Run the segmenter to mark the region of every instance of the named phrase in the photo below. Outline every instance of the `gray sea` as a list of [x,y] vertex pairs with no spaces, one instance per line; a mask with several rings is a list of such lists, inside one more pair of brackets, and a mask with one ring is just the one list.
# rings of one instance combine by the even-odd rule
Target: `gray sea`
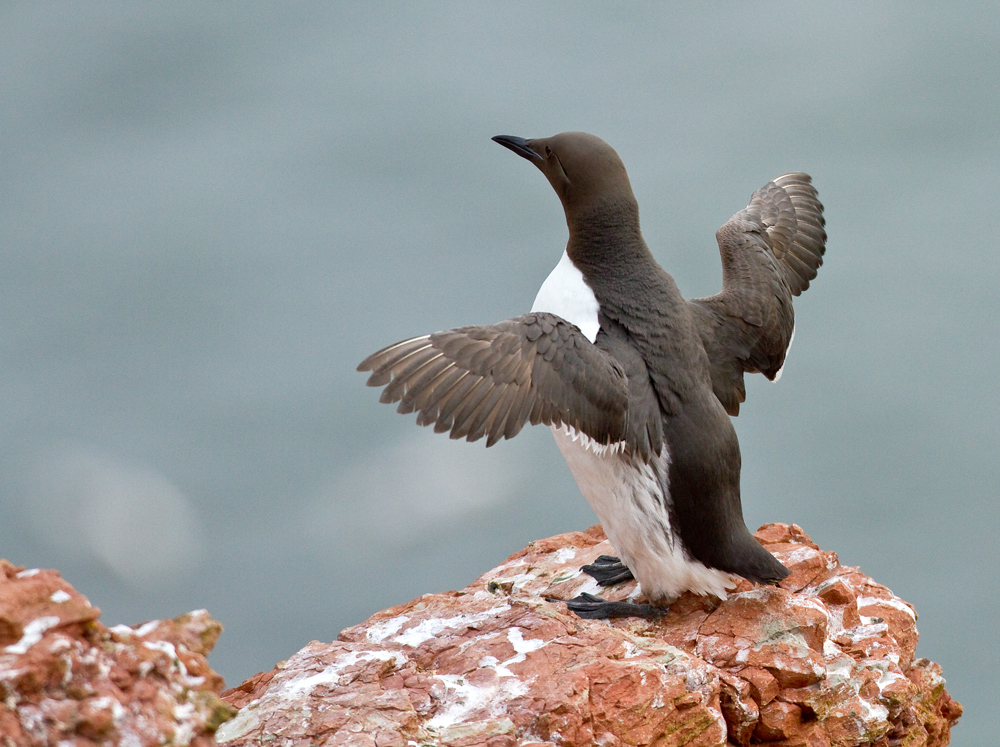
[[105,623],[134,623],[205,607],[227,627],[211,660],[231,685],[391,604],[464,585],[533,539],[596,523],[545,428],[493,447],[449,441],[383,405],[354,368],[367,353],[402,338],[454,326],[498,321],[524,312],[564,247],[566,229],[557,199],[541,175],[489,138],[586,130],[611,142],[629,168],[649,246],[688,296],[712,295],[722,283],[714,231],[769,179],[789,169],[811,172],[827,210],[828,256],[814,285],[796,302],[797,336],[779,385],[754,377],[737,426],[743,450],[743,499],[747,523],[793,522],[918,608],[921,655],[942,663],[951,693],[966,706],[955,744],[992,745],[996,731],[998,523],[1000,278],[1000,7],[991,2],[842,4],[514,3],[176,3],[61,2],[0,5],[0,555],[25,566],[55,567],[102,610]]

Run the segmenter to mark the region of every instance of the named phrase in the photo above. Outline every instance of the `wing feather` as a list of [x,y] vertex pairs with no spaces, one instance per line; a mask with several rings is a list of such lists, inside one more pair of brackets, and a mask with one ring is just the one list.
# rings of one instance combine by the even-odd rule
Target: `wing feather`
[[526,424],[569,425],[603,445],[627,439],[629,384],[624,370],[613,355],[588,341],[577,327],[553,314],[532,313],[494,325],[458,328],[399,342],[369,356],[357,368],[372,372],[367,384],[384,387],[380,402],[398,402],[398,412],[416,412],[418,425],[434,425],[434,430],[472,441],[486,437],[488,446],[503,438],[512,438]]
[[827,239],[822,205],[808,175],[796,172],[780,176],[754,193],[747,208],[737,213],[718,230],[717,235],[723,268],[723,289],[718,295],[690,301],[698,329],[709,358],[715,394],[731,415],[736,415],[745,397],[744,373],[762,373],[773,381],[782,368],[794,328],[792,299],[808,288],[822,263]]

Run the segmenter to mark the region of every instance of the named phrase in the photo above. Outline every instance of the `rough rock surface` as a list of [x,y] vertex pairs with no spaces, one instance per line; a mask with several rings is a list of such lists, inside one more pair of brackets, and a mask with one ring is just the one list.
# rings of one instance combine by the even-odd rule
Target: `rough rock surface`
[[[545,600],[601,591],[578,567],[613,551],[599,527],[534,542],[462,591],[429,595],[379,613],[360,625],[344,630],[332,645],[314,642],[278,666],[222,694],[240,713],[221,727],[216,737],[226,745],[347,745],[389,747],[428,745],[505,747],[535,745],[744,745],[765,743],[778,747],[917,746],[945,745],[962,708],[949,697],[938,665],[913,657],[918,639],[913,608],[855,568],[841,566],[835,554],[819,550],[798,526],[772,524],[759,529],[756,537],[793,571],[777,588],[743,584],[725,601],[685,594],[658,620],[585,621],[569,613],[563,604]],[[636,593],[635,581],[602,591],[607,599],[624,599]]]
[[216,743],[211,735],[220,723],[234,714],[234,709],[217,697],[224,685],[221,677],[209,668],[206,658],[223,628],[203,610],[166,621],[151,621],[134,629],[123,625],[107,628],[97,620],[101,612],[54,571],[20,568],[0,559],[0,746],[5,747],[125,745],[132,747],[163,745],[209,747]]

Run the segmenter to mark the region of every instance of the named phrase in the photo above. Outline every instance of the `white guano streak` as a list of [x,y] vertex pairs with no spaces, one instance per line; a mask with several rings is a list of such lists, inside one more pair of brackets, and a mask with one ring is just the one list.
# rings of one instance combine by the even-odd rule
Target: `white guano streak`
[[18,642],[8,645],[3,649],[8,653],[15,654],[24,654],[34,645],[40,641],[46,631],[60,624],[61,620],[58,616],[42,616],[31,621],[23,627],[23,633],[21,638]]

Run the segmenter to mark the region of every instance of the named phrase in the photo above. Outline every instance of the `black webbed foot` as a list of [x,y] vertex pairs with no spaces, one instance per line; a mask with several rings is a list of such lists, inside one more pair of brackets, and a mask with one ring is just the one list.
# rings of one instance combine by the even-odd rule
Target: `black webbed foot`
[[602,586],[608,586],[633,579],[634,576],[627,566],[617,557],[606,555],[601,555],[593,563],[582,566],[581,570],[591,576]]
[[[659,607],[649,604],[638,604],[627,602],[617,602],[607,601],[588,593],[583,593],[573,599],[565,602],[569,610],[575,613],[580,617],[586,619],[605,619],[634,616],[638,617],[651,618],[659,617],[666,612],[666,608]],[[562,600],[548,600],[556,602]]]

